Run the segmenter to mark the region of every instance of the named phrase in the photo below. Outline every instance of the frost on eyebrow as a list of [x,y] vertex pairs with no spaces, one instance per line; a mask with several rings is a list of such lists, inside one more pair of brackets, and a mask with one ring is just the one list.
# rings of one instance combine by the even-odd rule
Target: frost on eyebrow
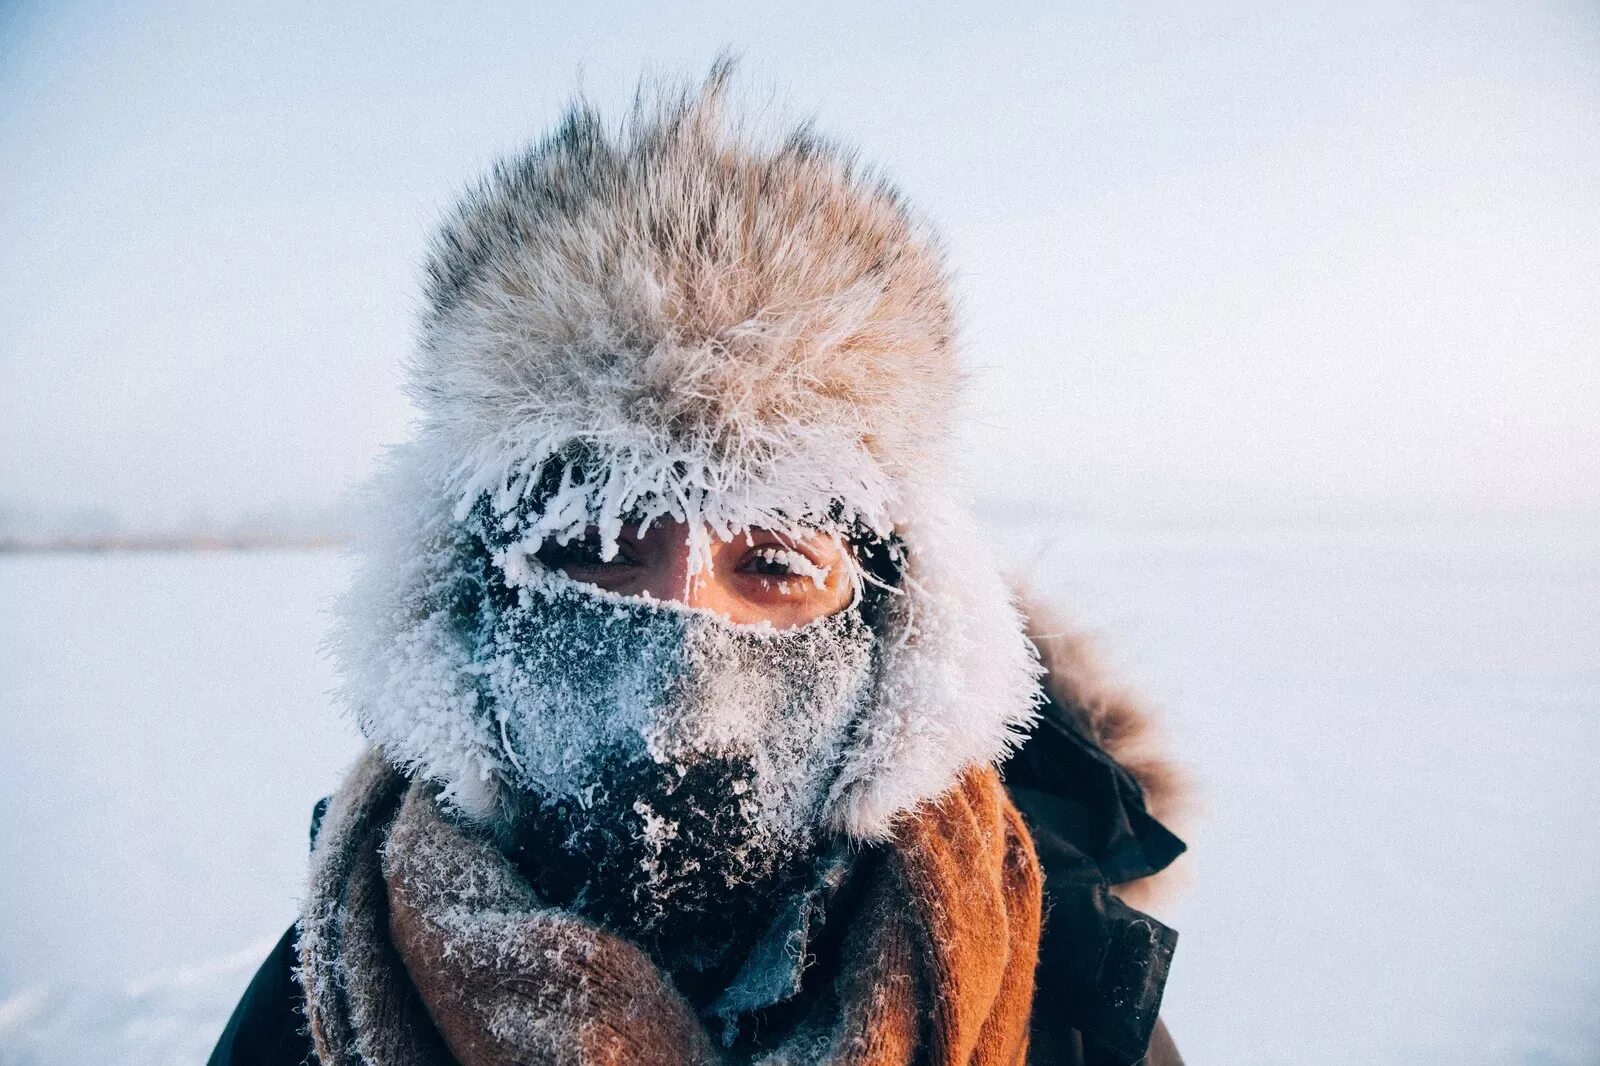
[[675,449],[659,450],[637,441],[601,440],[566,427],[502,435],[479,445],[452,463],[443,488],[455,499],[454,518],[459,524],[475,511],[498,544],[532,555],[547,539],[562,543],[593,530],[603,559],[611,559],[624,526],[638,526],[641,536],[659,521],[677,521],[689,528],[690,572],[707,566],[715,541],[727,542],[748,529],[766,529],[795,541],[821,531],[845,541],[859,528],[881,537],[891,533],[890,504],[896,494],[891,484],[849,447],[840,463],[822,461],[823,447],[761,461],[762,477],[744,469],[742,475]]
[[[495,567],[509,588],[525,588],[537,584],[549,566],[538,554],[547,543],[563,545],[581,537],[594,538],[602,561],[615,557],[619,541],[629,531],[642,540],[661,519],[683,522],[674,516],[633,511],[624,514],[612,530],[593,524],[550,529],[550,513],[561,509],[558,500],[543,492],[525,496],[503,514],[489,493],[482,493],[461,521],[461,526],[484,543]],[[817,590],[824,590],[836,571],[842,568],[854,602],[872,580],[854,546],[853,535],[863,527],[847,525],[835,514],[824,521],[779,524],[744,523],[725,529],[684,524],[689,553],[682,591],[685,600],[714,567],[714,544],[742,540],[753,544],[756,534],[776,537],[782,544],[761,546],[759,558],[788,567],[789,575],[764,575],[779,583],[791,578],[809,579]],[[833,565],[813,561],[797,544],[825,538],[838,559]]]

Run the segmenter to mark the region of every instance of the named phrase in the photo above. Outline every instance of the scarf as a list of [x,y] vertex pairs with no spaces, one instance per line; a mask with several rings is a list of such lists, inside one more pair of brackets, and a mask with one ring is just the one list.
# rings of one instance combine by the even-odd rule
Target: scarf
[[1041,918],[1041,878],[1032,842],[991,767],[969,768],[947,792],[902,820],[896,838],[862,864],[858,901],[843,918],[836,963],[807,970],[802,993],[747,1032],[715,1033],[644,950],[589,920],[547,904],[488,837],[440,810],[436,784],[408,779],[371,752],[332,800],[316,843],[299,947],[312,1038],[322,1066],[509,1066],[513,1064],[728,1064],[890,1066],[1019,1066],[1025,1059]]

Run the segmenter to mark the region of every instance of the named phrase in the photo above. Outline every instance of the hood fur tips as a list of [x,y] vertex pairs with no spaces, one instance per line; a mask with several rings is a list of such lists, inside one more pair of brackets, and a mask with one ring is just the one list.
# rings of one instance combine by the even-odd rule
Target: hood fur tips
[[540,543],[596,528],[607,552],[624,523],[668,517],[691,527],[693,551],[744,528],[871,530],[903,545],[902,587],[881,625],[875,699],[828,807],[831,824],[862,840],[889,836],[897,816],[947,790],[965,767],[1001,759],[1033,717],[1040,667],[1017,608],[969,514],[955,502],[948,446],[959,385],[947,275],[934,237],[889,184],[804,126],[766,136],[728,114],[729,63],[721,62],[698,89],[643,88],[626,123],[611,131],[587,105],[574,106],[551,136],[497,166],[449,213],[431,250],[418,348],[409,368],[409,388],[422,414],[416,439],[394,450],[371,487],[370,530],[358,544],[366,556],[338,610],[334,648],[344,696],[363,730],[398,765],[441,782],[447,802],[486,820],[507,807],[504,754],[493,712],[479,704],[461,633],[457,557],[463,519],[483,500],[515,539],[502,560],[507,573],[532,565]]

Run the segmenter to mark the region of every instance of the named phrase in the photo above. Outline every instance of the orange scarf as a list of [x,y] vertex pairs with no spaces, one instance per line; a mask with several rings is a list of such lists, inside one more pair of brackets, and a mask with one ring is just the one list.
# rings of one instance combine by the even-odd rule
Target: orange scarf
[[439,811],[431,786],[411,782],[370,754],[334,800],[313,854],[313,876],[300,945],[311,1030],[322,1066],[462,1063],[468,1066],[539,1063],[670,1065],[737,1062],[768,1053],[785,1062],[863,1066],[1021,1066],[1026,1056],[1041,919],[1041,877],[1031,838],[991,767],[969,769],[943,797],[903,821],[882,862],[871,864],[861,904],[848,917],[841,964],[834,973],[806,972],[806,1008],[776,1031],[759,1034],[759,1048],[723,1049],[680,993],[641,950],[576,915],[545,906],[510,862],[487,841]]

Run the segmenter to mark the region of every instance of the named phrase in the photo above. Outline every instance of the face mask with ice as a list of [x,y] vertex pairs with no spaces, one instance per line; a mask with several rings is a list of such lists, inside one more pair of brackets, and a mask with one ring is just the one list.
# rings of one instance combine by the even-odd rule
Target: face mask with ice
[[712,909],[722,915],[778,890],[816,848],[825,805],[871,685],[874,637],[855,607],[793,629],[735,624],[702,610],[614,594],[543,571],[485,610],[473,657],[482,699],[497,723],[510,778],[528,800],[516,836],[536,882],[556,902],[647,939],[693,928]]

